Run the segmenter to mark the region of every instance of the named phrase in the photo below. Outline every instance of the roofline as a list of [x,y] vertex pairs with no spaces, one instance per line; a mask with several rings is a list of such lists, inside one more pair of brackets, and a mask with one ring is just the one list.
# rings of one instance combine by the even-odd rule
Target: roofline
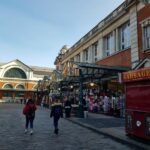
[[6,64],[16,61],[17,61],[21,63],[31,70],[33,71],[32,68],[31,68],[27,65],[18,59],[14,59],[16,60],[13,60],[7,63]]
[[102,65],[89,63],[77,62],[72,62],[72,63],[77,65],[81,68],[89,68],[102,69],[106,70],[104,69],[108,70],[106,69],[110,70],[123,71],[128,71],[132,68],[120,66],[114,66]]

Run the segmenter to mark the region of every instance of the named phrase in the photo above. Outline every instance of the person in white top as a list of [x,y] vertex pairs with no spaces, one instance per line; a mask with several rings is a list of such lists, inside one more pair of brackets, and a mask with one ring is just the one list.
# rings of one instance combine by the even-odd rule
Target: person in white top
[[104,95],[103,104],[104,113],[107,113],[108,112],[109,104],[109,99],[106,95],[105,97]]

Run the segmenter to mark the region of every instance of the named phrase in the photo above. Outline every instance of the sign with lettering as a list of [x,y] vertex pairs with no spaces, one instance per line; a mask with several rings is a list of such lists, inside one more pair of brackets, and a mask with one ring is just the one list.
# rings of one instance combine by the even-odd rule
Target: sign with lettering
[[125,71],[122,75],[122,78],[123,82],[129,81],[138,80],[150,79],[150,67],[142,69],[126,72]]

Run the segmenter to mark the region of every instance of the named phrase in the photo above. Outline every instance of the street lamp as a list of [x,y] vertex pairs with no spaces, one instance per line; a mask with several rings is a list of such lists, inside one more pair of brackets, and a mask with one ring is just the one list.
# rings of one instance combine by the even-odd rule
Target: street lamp
[[93,87],[94,85],[93,81],[92,83],[91,81],[90,86]]
[[79,112],[78,116],[81,118],[85,117],[84,116],[83,109],[83,74],[81,69],[79,69],[79,74],[80,78],[79,87],[80,85],[79,90]]
[[39,104],[39,90],[41,87],[41,80],[39,80],[37,84],[37,104]]
[[50,90],[49,92],[50,88],[50,84],[49,80],[50,82],[50,77],[48,76],[44,76],[43,79],[43,89],[44,95],[43,93],[44,101],[44,105],[45,107],[49,107],[49,94]]

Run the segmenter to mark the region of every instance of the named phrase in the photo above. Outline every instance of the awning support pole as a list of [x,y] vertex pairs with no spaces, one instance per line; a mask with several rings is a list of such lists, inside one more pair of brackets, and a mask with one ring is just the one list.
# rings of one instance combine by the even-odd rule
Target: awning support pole
[[79,94],[79,115],[77,115],[81,118],[85,117],[84,116],[83,109],[83,76],[82,71],[83,70],[79,69],[79,75],[80,81],[79,85],[80,83]]

